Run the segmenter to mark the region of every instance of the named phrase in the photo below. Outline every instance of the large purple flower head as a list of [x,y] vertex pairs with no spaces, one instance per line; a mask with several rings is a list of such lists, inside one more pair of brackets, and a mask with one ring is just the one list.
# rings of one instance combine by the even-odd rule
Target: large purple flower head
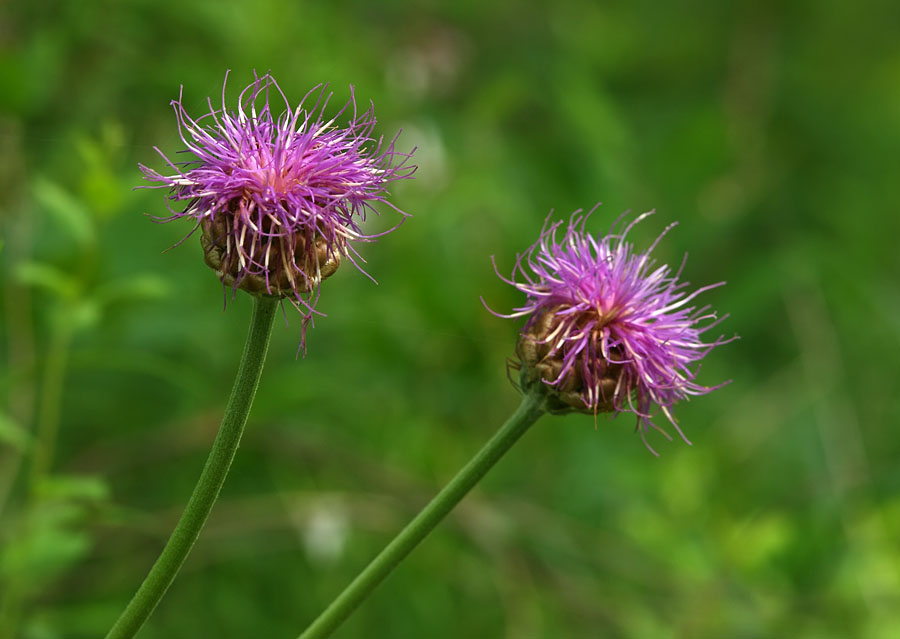
[[698,307],[691,303],[700,294],[725,283],[716,283],[691,291],[688,282],[678,282],[684,264],[675,272],[666,265],[659,265],[649,256],[658,242],[675,224],[666,228],[646,252],[638,253],[626,239],[633,226],[655,212],[644,213],[625,224],[619,219],[607,235],[590,236],[584,228],[591,211],[583,217],[580,210],[572,215],[561,239],[558,234],[563,222],[545,223],[537,243],[518,256],[511,277],[502,279],[527,295],[526,303],[504,318],[527,317],[517,348],[521,368],[520,383],[525,392],[543,394],[546,408],[553,413],[577,411],[596,415],[601,412],[632,412],[638,417],[638,430],[651,452],[644,433],[652,427],[666,434],[652,421],[656,406],[689,444],[670,411],[673,404],[692,395],[703,395],[721,386],[708,387],[695,383],[696,370],[691,368],[714,347],[732,340],[720,337],[704,344],[700,335],[720,321],[708,306]]
[[197,222],[207,264],[215,270],[224,284],[254,293],[289,298],[308,321],[312,315],[322,280],[335,272],[343,256],[360,267],[352,241],[372,241],[377,235],[365,235],[359,225],[376,202],[386,203],[405,217],[407,215],[386,201],[387,187],[394,180],[409,177],[416,168],[406,163],[412,154],[395,151],[394,140],[386,144],[371,136],[376,123],[373,106],[359,114],[351,88],[351,100],[332,118],[324,114],[331,95],[324,86],[315,87],[293,110],[274,78],[267,74],[257,78],[240,93],[236,110],[227,108],[223,86],[221,107],[216,109],[208,99],[209,112],[195,119],[188,115],[180,99],[172,101],[182,142],[195,159],[175,164],[157,149],[174,173],[166,176],[141,164],[145,179],[156,183],[152,188],[170,188],[169,201],[184,203],[159,221],[190,218]]

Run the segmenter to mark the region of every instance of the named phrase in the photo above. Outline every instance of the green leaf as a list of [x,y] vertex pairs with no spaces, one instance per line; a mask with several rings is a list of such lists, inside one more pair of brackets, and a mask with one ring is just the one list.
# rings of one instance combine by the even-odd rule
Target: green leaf
[[168,295],[170,291],[168,280],[152,274],[137,274],[105,284],[97,292],[96,299],[100,304],[109,305],[118,302],[128,302],[160,299]]
[[32,437],[29,432],[19,424],[11,419],[8,415],[0,412],[0,443],[9,445],[19,450],[25,450],[28,446]]
[[123,199],[123,194],[128,192],[128,188],[123,188],[113,167],[116,160],[121,154],[124,143],[124,131],[119,123],[107,122],[103,125],[99,138],[95,139],[84,134],[80,134],[75,138],[74,145],[83,162],[83,172],[79,191],[88,207],[91,215],[100,220],[108,219],[120,210]]
[[96,238],[96,233],[91,215],[81,200],[77,198],[57,184],[43,177],[39,177],[34,180],[33,187],[34,196],[41,205],[53,218],[58,225],[65,228],[79,244],[85,244],[92,243]]
[[108,500],[110,495],[110,490],[108,485],[102,477],[93,475],[52,475],[43,480],[39,488],[42,497],[51,499],[88,501],[97,502]]
[[91,538],[88,532],[79,528],[79,522],[84,518],[85,506],[66,502],[45,502],[32,512],[28,536],[15,536],[0,552],[0,575],[17,575],[32,588],[38,587],[70,568],[90,551]]
[[65,300],[71,300],[77,298],[80,288],[77,280],[62,270],[50,264],[34,261],[29,261],[18,264],[14,272],[20,282],[38,288],[43,289]]
[[71,306],[63,310],[64,316],[60,319],[64,322],[69,322],[76,330],[87,329],[96,325],[100,319],[102,312],[102,307],[95,298],[83,299]]

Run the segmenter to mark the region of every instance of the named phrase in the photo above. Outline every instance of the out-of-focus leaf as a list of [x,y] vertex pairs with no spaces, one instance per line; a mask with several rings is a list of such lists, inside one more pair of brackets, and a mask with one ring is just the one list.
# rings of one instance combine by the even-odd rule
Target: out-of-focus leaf
[[151,274],[137,274],[107,284],[101,287],[96,294],[97,301],[105,306],[121,302],[152,300],[163,298],[169,294],[170,288],[168,281],[158,276]]
[[71,323],[75,330],[81,330],[90,328],[96,325],[102,314],[102,306],[93,298],[81,300],[64,310],[65,316],[62,320]]
[[123,196],[127,191],[120,182],[114,169],[114,163],[121,154],[124,142],[124,131],[118,122],[105,122],[98,140],[83,134],[76,137],[75,146],[84,164],[84,171],[81,179],[80,192],[89,208],[89,213],[96,218],[105,219],[113,216],[120,208]]
[[20,579],[27,580],[32,589],[62,573],[79,560],[89,551],[91,542],[89,534],[76,528],[77,522],[82,519],[85,511],[84,506],[70,501],[60,502],[46,502],[32,511],[27,536],[19,536],[3,547],[0,556],[0,574],[18,574]]
[[106,219],[112,217],[121,205],[123,192],[127,192],[118,182],[115,175],[111,171],[101,168],[93,168],[86,172],[82,179],[81,189],[86,200],[90,205],[90,210],[97,218]]
[[54,182],[42,177],[34,179],[33,188],[34,196],[45,210],[52,215],[54,222],[68,231],[76,242],[80,244],[87,244],[93,242],[97,236],[92,217],[83,202]]
[[80,287],[74,278],[57,267],[43,262],[30,261],[21,263],[17,266],[15,273],[20,282],[45,290],[65,300],[71,300],[77,297]]
[[91,475],[55,475],[45,478],[39,488],[42,497],[62,500],[103,501],[108,499],[110,495],[109,487],[103,477]]
[[0,444],[4,444],[9,445],[20,450],[24,450],[28,445],[31,438],[29,433],[19,424],[11,419],[8,415],[0,412]]

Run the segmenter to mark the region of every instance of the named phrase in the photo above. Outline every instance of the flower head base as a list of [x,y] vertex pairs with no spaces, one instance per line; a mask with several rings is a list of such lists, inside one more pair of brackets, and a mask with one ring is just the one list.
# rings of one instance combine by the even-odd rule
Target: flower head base
[[518,257],[511,277],[502,279],[527,295],[526,303],[508,315],[490,312],[508,318],[528,316],[517,346],[522,391],[544,395],[545,408],[552,413],[576,411],[592,414],[630,412],[638,417],[638,429],[645,444],[655,454],[644,436],[651,426],[669,436],[652,421],[655,405],[687,442],[669,407],[688,396],[706,394],[721,386],[708,387],[697,384],[690,366],[704,357],[711,349],[735,338],[701,342],[701,334],[721,321],[708,307],[686,306],[702,292],[724,285],[724,281],[688,292],[689,283],[678,281],[682,268],[675,272],[649,258],[658,241],[676,224],[669,225],[645,253],[636,253],[626,238],[630,230],[654,211],[638,216],[617,233],[614,227],[607,236],[587,234],[585,225],[589,215],[574,212],[561,240],[557,237],[562,222],[545,223],[538,242]]
[[[343,257],[358,266],[361,259],[350,244],[354,241],[371,241],[380,235],[365,235],[359,226],[375,202],[386,203],[405,217],[407,215],[386,201],[388,183],[411,176],[416,167],[405,164],[412,154],[395,151],[394,140],[386,144],[371,137],[375,125],[374,106],[359,114],[351,91],[351,100],[331,119],[323,115],[331,95],[322,85],[311,90],[294,110],[275,81],[269,74],[257,78],[240,93],[236,111],[226,107],[224,85],[221,108],[214,108],[208,99],[209,112],[195,120],[188,115],[180,99],[173,101],[181,139],[195,160],[175,164],[158,151],[175,173],[167,176],[141,165],[146,180],[157,183],[150,188],[170,188],[169,201],[186,203],[159,222],[191,217],[200,227],[205,259],[226,285],[258,294],[289,298],[308,321],[314,312],[321,281],[335,272]],[[284,101],[283,113],[276,115],[271,99]],[[349,120],[345,127],[334,124],[344,116]]]

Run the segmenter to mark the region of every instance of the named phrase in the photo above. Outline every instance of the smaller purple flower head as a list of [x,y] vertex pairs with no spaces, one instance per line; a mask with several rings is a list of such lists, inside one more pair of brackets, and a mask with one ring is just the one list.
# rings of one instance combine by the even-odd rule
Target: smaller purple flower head
[[543,395],[545,408],[552,413],[576,411],[590,414],[631,412],[637,416],[637,428],[645,444],[655,454],[644,434],[652,427],[672,439],[652,421],[658,408],[688,444],[670,409],[678,400],[707,393],[723,385],[708,387],[694,382],[697,370],[691,368],[713,348],[734,339],[720,337],[704,344],[700,335],[722,321],[707,307],[690,304],[699,294],[725,284],[721,282],[690,291],[688,282],[678,282],[685,262],[674,272],[666,265],[659,265],[649,256],[659,241],[675,224],[668,226],[645,252],[639,254],[626,239],[633,226],[655,212],[643,213],[626,224],[621,216],[607,235],[589,235],[584,226],[596,207],[584,216],[578,210],[572,215],[561,239],[558,235],[563,222],[546,221],[537,242],[517,258],[511,277],[497,276],[527,295],[526,303],[508,315],[491,312],[505,318],[527,317],[517,347],[522,391]]
[[416,167],[406,164],[412,154],[395,151],[395,138],[387,144],[371,136],[376,123],[373,104],[363,113],[358,112],[352,88],[350,101],[331,118],[324,115],[331,95],[323,85],[313,88],[294,109],[269,73],[255,80],[240,93],[236,110],[228,109],[223,85],[221,108],[215,108],[208,99],[209,112],[195,119],[188,115],[180,98],[172,101],[182,142],[195,159],[175,164],[156,148],[173,172],[167,176],[140,164],[145,179],[156,184],[147,188],[170,188],[169,201],[184,203],[177,209],[167,202],[170,216],[154,218],[161,222],[190,217],[201,230],[201,242],[207,264],[216,271],[224,285],[258,294],[289,298],[304,317],[304,328],[314,312],[321,281],[335,272],[344,257],[358,267],[362,259],[353,248],[352,241],[371,241],[383,234],[365,235],[359,225],[377,201],[392,207],[405,218],[406,214],[387,202],[387,187],[392,181],[410,177]]

